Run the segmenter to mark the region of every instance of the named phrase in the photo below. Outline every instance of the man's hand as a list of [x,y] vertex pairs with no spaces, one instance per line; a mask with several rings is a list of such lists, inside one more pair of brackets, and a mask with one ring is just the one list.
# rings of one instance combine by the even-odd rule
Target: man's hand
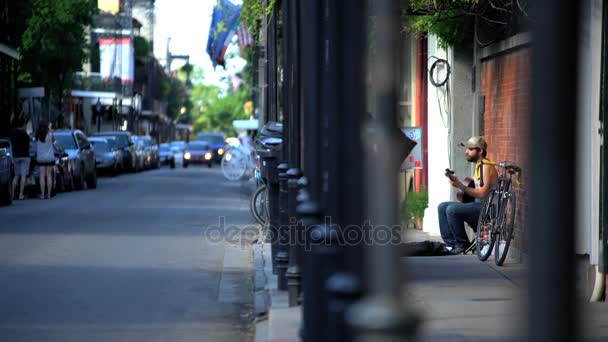
[[457,176],[453,175],[451,177],[450,175],[449,181],[452,186],[460,190],[463,190],[463,185],[462,183]]

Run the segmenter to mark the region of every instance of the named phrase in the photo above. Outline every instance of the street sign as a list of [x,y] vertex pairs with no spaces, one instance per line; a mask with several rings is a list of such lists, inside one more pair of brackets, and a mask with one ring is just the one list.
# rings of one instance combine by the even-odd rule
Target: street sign
[[423,165],[422,150],[422,127],[402,127],[401,129],[404,135],[408,138],[416,142],[416,145],[409,155],[406,157],[401,166],[401,171],[412,169],[421,169],[425,166]]

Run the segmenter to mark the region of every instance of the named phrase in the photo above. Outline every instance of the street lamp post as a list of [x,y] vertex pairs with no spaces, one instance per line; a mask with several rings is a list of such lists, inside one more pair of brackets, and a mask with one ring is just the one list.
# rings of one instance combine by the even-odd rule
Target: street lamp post
[[100,98],[98,98],[96,105],[96,120],[97,132],[99,132],[101,131],[101,127],[102,111],[102,106],[100,100]]

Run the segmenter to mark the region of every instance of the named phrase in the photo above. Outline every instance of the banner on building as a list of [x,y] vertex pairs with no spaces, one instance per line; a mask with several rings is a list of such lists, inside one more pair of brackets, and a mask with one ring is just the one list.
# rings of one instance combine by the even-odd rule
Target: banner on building
[[114,14],[118,13],[120,9],[120,0],[98,0],[98,8],[99,10],[107,13]]
[[134,51],[132,42],[130,38],[99,38],[100,54],[100,70],[101,76],[105,81],[116,77],[120,78],[123,82],[133,82],[134,78]]

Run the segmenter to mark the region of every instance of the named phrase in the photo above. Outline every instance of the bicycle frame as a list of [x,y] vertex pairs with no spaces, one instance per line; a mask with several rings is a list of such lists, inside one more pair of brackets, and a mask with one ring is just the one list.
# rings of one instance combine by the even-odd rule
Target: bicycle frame
[[498,164],[498,168],[500,169],[499,176],[495,188],[491,191],[493,191],[497,199],[497,204],[495,208],[491,208],[495,211],[495,225],[493,235],[497,236],[496,233],[500,233],[504,227],[504,222],[506,219],[506,215],[504,212],[506,209],[507,198],[511,196],[510,189],[513,181],[513,177],[514,173],[507,171],[505,166],[508,161],[503,161]]

